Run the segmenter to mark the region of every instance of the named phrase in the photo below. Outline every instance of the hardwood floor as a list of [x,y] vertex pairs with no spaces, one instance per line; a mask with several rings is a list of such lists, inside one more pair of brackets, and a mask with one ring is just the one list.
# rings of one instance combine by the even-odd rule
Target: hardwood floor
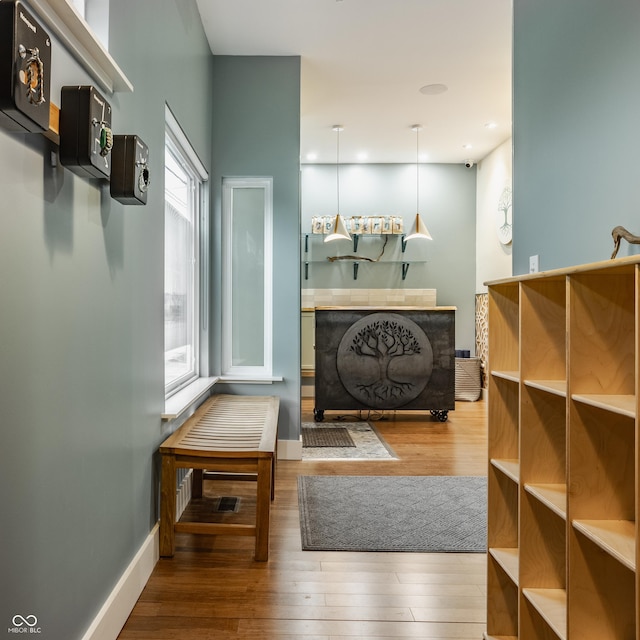
[[[119,639],[275,640],[412,639],[481,640],[485,628],[486,554],[445,554],[326,552],[301,551],[296,479],[300,475],[486,475],[486,407],[483,401],[457,404],[446,423],[437,422],[429,414],[400,412],[376,422],[376,428],[400,459],[387,461],[279,461],[277,471],[276,496],[271,513],[270,560],[266,563],[253,562],[253,537],[176,535],[177,549],[173,559],[160,559]],[[203,510],[215,495],[240,496],[240,512],[216,517],[250,521],[255,510],[254,483],[205,482],[209,500],[197,508]],[[312,421],[312,400],[303,400],[303,421]],[[325,422],[329,422],[338,414],[326,411]]]

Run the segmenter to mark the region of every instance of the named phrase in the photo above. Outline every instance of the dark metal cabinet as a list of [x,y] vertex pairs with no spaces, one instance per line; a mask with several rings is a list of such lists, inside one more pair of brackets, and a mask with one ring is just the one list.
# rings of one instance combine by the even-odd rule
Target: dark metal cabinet
[[414,307],[385,308],[355,307],[327,307],[315,309],[316,328],[315,339],[315,418],[322,421],[325,409],[348,410],[428,410],[441,421],[446,420],[448,411],[455,409],[455,307],[422,308]]

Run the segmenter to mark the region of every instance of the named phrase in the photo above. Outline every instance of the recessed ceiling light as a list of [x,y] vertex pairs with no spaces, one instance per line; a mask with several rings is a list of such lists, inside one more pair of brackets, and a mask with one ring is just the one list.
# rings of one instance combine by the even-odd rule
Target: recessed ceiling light
[[317,160],[318,156],[317,153],[313,152],[309,152],[308,154],[307,152],[306,159],[309,161],[313,161]]
[[497,127],[497,123],[491,121],[484,124],[484,127],[488,129],[494,129]]
[[423,86],[419,89],[419,92],[425,95],[436,95],[441,94],[447,91],[448,89],[447,85],[439,83],[433,83],[435,84],[430,84]]
[[467,149],[472,149],[473,147],[472,145],[467,143],[462,145],[462,148]]
[[360,161],[364,161],[368,159],[368,154],[365,152],[359,152],[357,155],[357,160]]

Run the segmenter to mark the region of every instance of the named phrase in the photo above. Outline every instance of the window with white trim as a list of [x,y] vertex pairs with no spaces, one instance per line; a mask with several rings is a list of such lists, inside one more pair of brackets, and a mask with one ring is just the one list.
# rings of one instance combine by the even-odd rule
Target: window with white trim
[[223,375],[260,378],[272,376],[272,201],[273,181],[271,177],[224,178],[222,188],[223,240],[223,270],[222,369]]
[[165,140],[165,247],[164,290],[164,336],[165,396],[169,397],[201,376],[200,355],[200,339],[206,317],[206,270],[208,246],[208,229],[205,203],[207,195],[206,185],[207,173],[169,109],[167,109]]

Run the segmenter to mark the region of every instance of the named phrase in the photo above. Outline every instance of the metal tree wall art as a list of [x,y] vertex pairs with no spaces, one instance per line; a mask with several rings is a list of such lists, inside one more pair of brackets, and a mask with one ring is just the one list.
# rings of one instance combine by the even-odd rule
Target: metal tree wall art
[[509,187],[505,187],[502,192],[497,205],[496,230],[500,242],[504,244],[509,244],[512,239],[512,189]]
[[338,348],[337,359],[338,373],[345,388],[353,397],[370,407],[379,408],[397,408],[416,398],[427,385],[433,366],[433,352],[428,338],[416,323],[397,314],[379,313],[369,315],[354,323],[345,333]]

